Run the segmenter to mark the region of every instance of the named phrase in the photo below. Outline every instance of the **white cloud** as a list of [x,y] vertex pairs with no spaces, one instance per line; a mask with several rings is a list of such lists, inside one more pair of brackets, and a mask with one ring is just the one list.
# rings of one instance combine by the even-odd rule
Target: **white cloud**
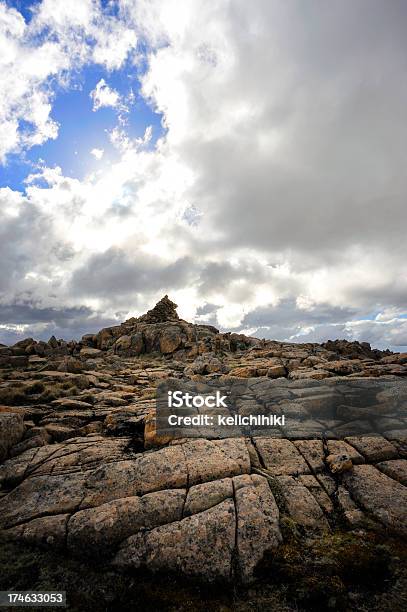
[[98,160],[101,160],[104,154],[104,149],[100,148],[94,148],[91,150],[91,154]]
[[149,144],[151,140],[152,136],[152,126],[147,126],[144,133],[143,137],[133,138],[133,139],[129,137],[125,129],[117,127],[113,128],[109,133],[109,138],[114,147],[119,151],[123,153],[130,151],[134,152],[139,150]]
[[115,90],[110,88],[107,84],[103,78],[97,83],[97,84],[94,90],[91,91],[90,96],[93,102],[93,110],[94,112],[104,107],[111,107],[115,108],[119,107],[121,101],[119,93]]
[[41,143],[50,138],[55,138],[58,130],[57,125],[50,117],[52,93],[42,87],[48,78],[67,68],[67,59],[55,43],[45,42],[37,47],[30,44],[27,34],[27,28],[22,17],[13,9],[9,9],[5,4],[0,4],[0,124],[2,131],[2,141],[0,151],[0,163],[4,163],[9,152],[17,151],[22,147],[28,147]]
[[135,31],[130,29],[113,27],[111,26],[108,31],[104,30],[100,31],[96,34],[97,43],[94,48],[93,55],[93,60],[99,64],[105,65],[108,70],[118,69],[124,62],[130,50],[134,49],[137,44],[137,36]]

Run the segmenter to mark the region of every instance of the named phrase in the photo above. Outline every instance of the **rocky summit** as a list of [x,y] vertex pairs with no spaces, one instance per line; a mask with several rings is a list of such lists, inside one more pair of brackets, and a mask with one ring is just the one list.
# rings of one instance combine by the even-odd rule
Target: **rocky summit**
[[[354,546],[353,560],[369,541],[402,542],[407,534],[407,417],[393,408],[396,388],[398,405],[407,407],[407,355],[371,349],[370,344],[337,340],[319,344],[297,344],[258,339],[235,333],[221,333],[211,325],[193,324],[179,318],[175,305],[166,295],[154,308],[142,316],[71,342],[51,338],[47,343],[28,338],[10,346],[0,346],[0,526],[5,540],[62,551],[67,557],[96,559],[121,572],[144,569],[155,572],[173,573],[202,581],[249,584],[256,580],[278,581],[282,566],[302,564],[299,551],[313,550],[312,571],[315,576],[332,573],[344,586],[335,597],[347,592],[346,571],[325,568],[335,547]],[[291,435],[238,437],[218,439],[197,438],[169,440],[159,434],[155,427],[156,386],[166,378],[195,381],[244,381],[246,389],[261,391],[261,381],[276,381],[274,403],[280,410],[301,416],[299,425]],[[369,388],[371,404],[377,408],[371,419],[380,421],[380,432],[363,429],[357,435],[329,436],[309,435],[320,417],[327,388],[344,379]],[[344,392],[339,408],[355,422],[366,416],[366,406],[352,405]],[[378,379],[393,384],[385,391],[376,387]],[[317,547],[328,541],[330,553]],[[247,393],[241,401],[251,403]]]

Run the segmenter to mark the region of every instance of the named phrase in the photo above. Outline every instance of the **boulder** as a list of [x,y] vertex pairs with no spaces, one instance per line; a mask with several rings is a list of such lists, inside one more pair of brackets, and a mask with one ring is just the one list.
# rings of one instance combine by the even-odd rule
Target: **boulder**
[[27,355],[23,354],[24,355],[6,355],[0,356],[0,365],[7,366],[12,368],[16,368],[23,367],[27,366],[29,358]]
[[75,373],[79,373],[83,371],[84,367],[83,363],[78,359],[71,357],[67,356],[63,358],[61,363],[58,367],[58,371],[64,372]]
[[184,510],[184,515],[187,516],[201,512],[219,504],[226,499],[233,497],[233,483],[231,477],[208,482],[207,482],[190,487],[186,498]]
[[208,353],[204,355],[199,355],[190,365],[185,368],[184,373],[187,375],[191,375],[196,374],[205,375],[215,373],[223,373],[227,372],[229,368],[223,364],[221,360],[212,354]]
[[396,447],[389,441],[383,437],[378,435],[379,436],[363,436],[357,437],[355,436],[347,437],[345,441],[350,444],[362,455],[370,462],[374,462],[383,461],[396,458],[398,454]]
[[365,463],[364,457],[352,446],[343,440],[327,440],[327,447],[329,455],[347,455],[351,460],[353,464]]
[[287,371],[284,365],[271,365],[267,370],[266,375],[270,378],[275,378],[284,377],[287,375]]
[[170,354],[174,352],[182,346],[183,337],[180,328],[176,326],[172,326],[166,328],[160,335],[159,340],[159,344],[160,352],[164,354]]
[[137,356],[144,352],[145,347],[144,344],[144,338],[142,332],[138,332],[132,335],[124,335],[119,337],[116,341],[114,345],[114,349],[115,353],[120,355],[127,356]]
[[64,549],[66,545],[66,526],[69,518],[69,514],[60,514],[55,516],[49,516],[37,518],[25,524],[19,525],[6,531],[5,534],[7,538],[18,541],[22,541],[30,545],[35,545],[47,547],[54,549]]
[[407,459],[396,459],[394,460],[384,461],[377,464],[376,467],[385,474],[390,477],[402,484],[407,486]]
[[59,347],[58,341],[57,340],[54,335],[48,340],[48,344],[50,348],[54,349],[58,349]]
[[153,410],[146,415],[144,426],[144,445],[146,449],[154,447],[161,446],[168,444],[174,436],[167,436],[162,434],[158,434],[156,428],[156,412],[157,411]]
[[313,473],[317,473],[323,471],[325,466],[324,463],[324,452],[322,440],[298,440],[293,443],[303,456],[310,467]]
[[239,578],[244,583],[250,583],[253,579],[256,567],[262,560],[266,552],[270,553],[278,547],[282,540],[279,524],[279,509],[266,479],[258,475],[242,475],[234,478],[233,483],[235,492],[236,514],[236,542]]
[[52,438],[55,442],[61,442],[67,439],[75,437],[78,433],[78,428],[75,428],[60,424],[56,423],[50,423],[44,426],[47,432]]

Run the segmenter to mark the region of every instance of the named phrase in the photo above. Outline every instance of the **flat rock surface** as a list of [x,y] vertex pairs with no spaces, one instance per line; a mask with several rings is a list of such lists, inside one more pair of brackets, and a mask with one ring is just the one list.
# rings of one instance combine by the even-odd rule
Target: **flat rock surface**
[[373,515],[379,521],[392,531],[405,535],[407,535],[407,488],[380,471],[375,467],[371,465],[357,465],[350,471],[344,474],[344,483],[356,503]]
[[260,458],[268,472],[274,476],[306,473],[310,473],[310,469],[305,460],[295,445],[291,441],[284,439],[262,438],[256,438],[255,442]]

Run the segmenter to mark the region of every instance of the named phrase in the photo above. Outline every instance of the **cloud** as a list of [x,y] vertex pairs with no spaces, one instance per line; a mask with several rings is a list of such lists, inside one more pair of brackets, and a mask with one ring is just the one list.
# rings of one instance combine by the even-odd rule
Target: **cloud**
[[91,150],[91,154],[98,160],[101,160],[104,154],[104,149],[100,148],[94,148]]
[[137,44],[137,35],[134,29],[127,29],[125,26],[121,27],[117,27],[117,21],[111,18],[109,26],[96,33],[96,39],[97,43],[93,50],[93,61],[98,64],[104,65],[109,70],[119,69],[125,60],[130,50],[135,49]]
[[94,90],[91,91],[90,96],[93,102],[93,110],[94,112],[104,107],[111,107],[115,108],[119,107],[120,103],[120,96],[116,90],[112,89],[108,86],[103,78],[97,83],[97,84]]
[[[0,304],[0,333],[3,343],[12,344],[24,337],[30,336],[47,341],[53,334],[66,340],[77,339],[86,333],[95,333],[104,327],[115,325],[121,321],[117,318],[107,318],[87,307],[44,308],[27,299],[18,303]],[[8,323],[11,317],[13,324]]]
[[[63,0],[43,0],[32,8],[33,16],[28,25],[20,13],[3,2],[0,3],[0,125],[2,136],[0,147],[0,164],[6,163],[8,155],[29,149],[35,145],[40,145],[48,140],[57,138],[59,125],[52,117],[52,108],[56,88],[69,89],[76,73],[89,63],[97,63],[109,70],[120,68],[127,58],[136,48],[137,38],[135,30],[129,28],[119,16],[110,15],[99,2],[92,0],[73,0],[68,3]],[[101,94],[100,105],[115,102],[115,94],[105,89]]]
[[0,89],[1,93],[0,114],[0,124],[2,131],[2,141],[0,147],[0,163],[4,163],[8,153],[43,142],[50,138],[55,138],[58,132],[58,126],[50,117],[52,93],[45,88],[48,79],[66,69],[68,64],[67,58],[56,43],[47,40],[37,46],[30,44],[26,25],[22,16],[15,10],[1,2],[0,7]]
[[[137,151],[145,147],[150,143],[152,136],[152,126],[147,126],[142,137],[130,138],[125,129],[116,126],[109,133],[109,137],[110,141],[115,148],[122,153],[125,154],[126,152]],[[122,119],[121,123],[123,123]]]
[[[228,228],[221,237],[223,247],[229,249],[238,244],[250,248],[299,253],[309,256],[336,256],[339,250],[367,242],[382,241],[392,245],[403,238],[400,222],[405,210],[406,177],[403,168],[403,143],[406,137],[405,110],[406,92],[397,75],[405,69],[405,46],[399,24],[406,12],[399,3],[391,14],[376,2],[368,5],[363,2],[354,7],[344,2],[328,12],[317,2],[311,3],[308,19],[301,19],[303,10],[298,2],[279,3],[259,2],[250,11],[247,4],[239,2],[222,13],[218,7],[210,9],[194,7],[185,26],[164,21],[165,10],[162,3],[156,3],[158,16],[155,27],[162,30],[170,43],[158,49],[144,78],[144,90],[165,114],[170,143],[199,175],[189,196],[206,214],[207,225]],[[202,61],[201,45],[209,48],[216,61]],[[206,18],[212,26],[209,32],[196,27],[198,20]],[[242,22],[250,24],[247,29],[241,27]]]
[[71,280],[71,289],[73,293],[78,292],[83,295],[89,294],[103,297],[111,300],[114,295],[122,296],[128,294],[151,294],[157,291],[173,291],[185,285],[188,281],[189,275],[193,268],[192,261],[187,258],[182,258],[170,263],[163,261],[158,257],[137,252],[134,257],[120,249],[112,248],[104,252],[91,256],[81,268],[75,270]]

